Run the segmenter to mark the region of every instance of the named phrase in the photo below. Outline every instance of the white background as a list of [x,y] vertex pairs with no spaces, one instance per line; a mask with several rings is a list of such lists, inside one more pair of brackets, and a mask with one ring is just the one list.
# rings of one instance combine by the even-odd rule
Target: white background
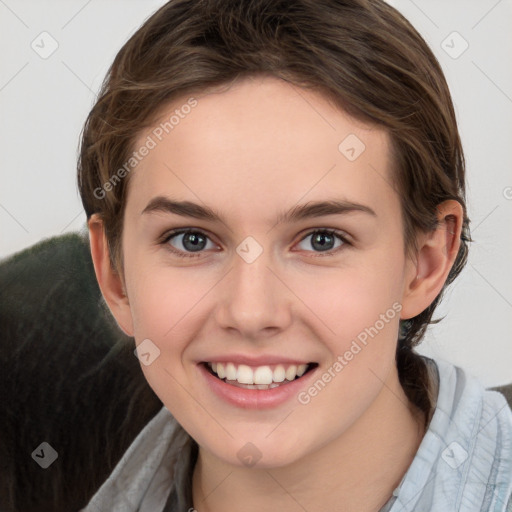
[[[0,0],[0,174],[0,258],[32,245],[44,238],[82,229],[85,219],[75,182],[77,149],[80,131],[108,67],[119,49],[145,18],[164,2],[160,0]],[[412,23],[427,41],[440,61],[452,91],[467,161],[469,214],[474,238],[467,267],[447,294],[437,314],[446,316],[439,325],[431,327],[420,351],[428,355],[443,358],[478,376],[487,387],[512,381],[512,151],[512,66],[509,59],[512,37],[512,0],[390,0]],[[41,58],[30,46],[45,30],[58,42],[58,49],[47,59]],[[468,43],[468,49],[459,56],[452,58]],[[51,39],[44,44],[48,50]]]

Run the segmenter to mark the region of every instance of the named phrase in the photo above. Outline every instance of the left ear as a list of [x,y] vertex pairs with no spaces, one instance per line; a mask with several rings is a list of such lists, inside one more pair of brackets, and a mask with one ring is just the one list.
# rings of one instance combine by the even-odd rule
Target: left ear
[[459,250],[463,218],[463,210],[461,204],[454,200],[447,200],[437,206],[437,213],[438,224],[435,230],[427,233],[422,233],[417,236],[417,242],[418,250],[414,261],[409,259],[406,272],[402,301],[401,319],[407,319],[415,317],[427,308],[435,299],[443,287],[454,263]]

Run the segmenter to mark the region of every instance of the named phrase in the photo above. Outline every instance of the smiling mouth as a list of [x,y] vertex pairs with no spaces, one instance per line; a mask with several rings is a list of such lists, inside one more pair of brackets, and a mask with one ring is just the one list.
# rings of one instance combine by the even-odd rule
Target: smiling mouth
[[226,363],[205,362],[202,363],[211,374],[220,380],[232,386],[247,389],[262,390],[273,389],[290,383],[301,378],[319,365],[316,363],[312,363],[296,365],[281,364],[252,367],[242,364],[238,365],[230,362]]

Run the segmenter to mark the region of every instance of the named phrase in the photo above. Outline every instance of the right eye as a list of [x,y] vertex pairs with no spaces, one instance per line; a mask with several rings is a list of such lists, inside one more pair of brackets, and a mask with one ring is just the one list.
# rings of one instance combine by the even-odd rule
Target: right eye
[[[215,247],[215,246],[208,236],[201,231],[188,229],[181,229],[169,233],[162,241],[162,245],[167,245],[171,252],[181,257],[197,257],[205,249],[210,249]],[[208,248],[208,241],[212,245]]]

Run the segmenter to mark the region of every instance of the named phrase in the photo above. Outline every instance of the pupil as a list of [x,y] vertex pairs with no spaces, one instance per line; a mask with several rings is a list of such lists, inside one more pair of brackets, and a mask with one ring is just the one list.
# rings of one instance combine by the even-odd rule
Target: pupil
[[201,236],[199,233],[189,232],[185,234],[183,240],[183,244],[187,250],[192,251],[198,251],[204,248],[205,237]]
[[[328,250],[331,248],[333,248],[329,246],[332,245],[333,240],[334,240],[332,236],[328,234],[324,233],[317,233],[313,238],[313,246],[318,249],[323,250]],[[327,241],[325,240],[328,239]],[[328,246],[330,247],[325,247]]]

